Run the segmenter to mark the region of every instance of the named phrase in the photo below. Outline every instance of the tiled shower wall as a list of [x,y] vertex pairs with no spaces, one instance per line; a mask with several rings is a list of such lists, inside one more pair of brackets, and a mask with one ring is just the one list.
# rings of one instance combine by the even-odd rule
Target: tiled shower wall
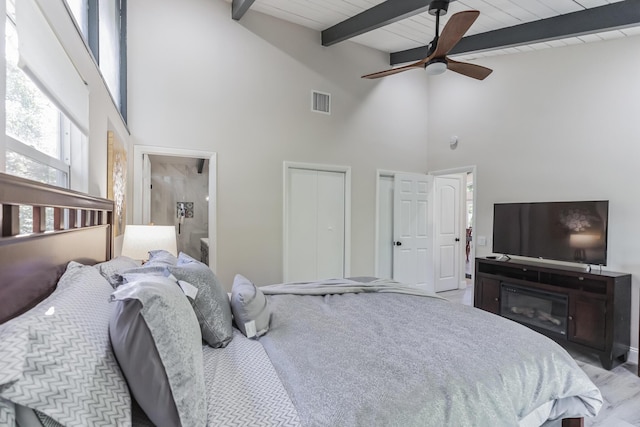
[[[157,225],[174,225],[176,229],[178,251],[184,252],[196,259],[201,260],[201,238],[208,238],[208,192],[209,162],[206,160],[201,175],[197,171],[197,158],[188,164],[184,159],[177,158],[175,162],[151,159],[151,210],[150,214],[151,222]],[[193,202],[193,218],[185,218],[182,224],[178,228],[177,202]]]

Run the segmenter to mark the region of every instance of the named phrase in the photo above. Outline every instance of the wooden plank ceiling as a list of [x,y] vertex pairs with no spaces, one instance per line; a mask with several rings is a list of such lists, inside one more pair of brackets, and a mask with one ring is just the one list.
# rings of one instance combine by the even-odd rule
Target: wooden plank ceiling
[[[441,28],[445,25],[449,17],[456,12],[473,9],[481,11],[480,16],[465,36],[470,36],[582,11],[619,2],[621,0],[457,0],[450,3],[448,14],[442,18]],[[263,13],[306,27],[320,31],[327,29],[384,2],[379,0],[241,0],[251,3],[251,10]],[[389,53],[397,53],[425,46],[433,38],[435,31],[435,18],[426,11],[351,38],[348,40]],[[573,37],[560,38],[528,44],[452,55],[457,59],[470,60],[480,57],[581,43],[585,43],[640,34],[640,21],[620,28],[597,31]],[[628,11],[637,9],[640,17],[640,3],[636,0],[627,0]],[[407,59],[401,55],[396,58]]]

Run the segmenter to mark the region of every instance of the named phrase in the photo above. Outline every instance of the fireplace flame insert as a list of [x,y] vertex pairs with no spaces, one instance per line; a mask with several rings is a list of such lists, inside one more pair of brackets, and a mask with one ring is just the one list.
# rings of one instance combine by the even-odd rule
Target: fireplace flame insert
[[533,289],[503,282],[501,284],[501,298],[500,315],[507,318],[537,329],[542,329],[559,335],[566,338],[567,334],[568,302],[568,296],[563,294]]

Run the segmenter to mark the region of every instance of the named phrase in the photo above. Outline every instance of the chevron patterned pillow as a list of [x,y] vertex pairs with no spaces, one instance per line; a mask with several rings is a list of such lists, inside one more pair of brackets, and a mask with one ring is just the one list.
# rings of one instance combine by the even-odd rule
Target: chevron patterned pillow
[[56,289],[50,296],[28,312],[0,326],[0,398],[40,411],[63,425],[105,425],[131,426],[131,401],[125,380],[119,367],[109,341],[108,326],[113,306],[108,303],[109,296],[113,289],[95,268],[71,262],[59,281]]
[[12,401],[7,401],[1,398],[0,399],[0,425],[5,426],[11,426],[15,425],[15,406]]

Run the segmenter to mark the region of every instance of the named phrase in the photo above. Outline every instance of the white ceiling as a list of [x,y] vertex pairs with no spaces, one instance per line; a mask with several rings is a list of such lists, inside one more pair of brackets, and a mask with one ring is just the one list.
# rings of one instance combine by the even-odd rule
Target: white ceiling
[[[441,29],[452,14],[465,10],[478,10],[482,13],[466,35],[470,35],[513,26],[533,21],[614,3],[622,0],[459,0],[450,2],[448,14],[441,20]],[[326,29],[380,3],[385,0],[255,0],[250,10],[260,12],[319,31]],[[435,31],[435,17],[425,12],[349,39],[354,42],[386,52],[400,51],[426,45],[433,39]],[[591,42],[640,34],[640,26],[529,45],[477,53],[467,53],[456,57],[457,59],[470,60],[479,57],[582,43]]]

